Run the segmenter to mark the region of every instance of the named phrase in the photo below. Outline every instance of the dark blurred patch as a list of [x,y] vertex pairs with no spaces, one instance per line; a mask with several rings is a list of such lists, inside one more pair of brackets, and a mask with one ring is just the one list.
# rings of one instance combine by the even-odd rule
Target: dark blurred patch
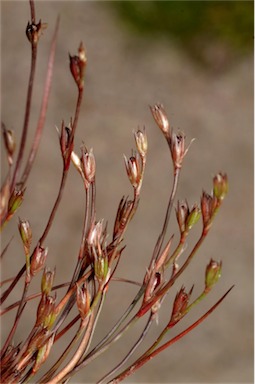
[[237,60],[241,58],[248,53],[253,51],[254,6],[252,1],[115,1],[109,3],[132,33],[139,34],[149,38],[152,36],[162,36],[176,43],[190,56],[206,68],[214,70],[224,70]]

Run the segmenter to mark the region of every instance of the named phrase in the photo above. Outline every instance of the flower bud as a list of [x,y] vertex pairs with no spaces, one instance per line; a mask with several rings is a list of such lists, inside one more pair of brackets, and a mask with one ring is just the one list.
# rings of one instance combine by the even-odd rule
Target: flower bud
[[52,346],[54,342],[55,335],[54,333],[38,351],[36,355],[36,359],[32,369],[33,374],[35,374],[40,368],[44,362],[45,362],[48,357]]
[[38,244],[31,258],[30,271],[32,275],[33,276],[34,276],[44,267],[48,252],[48,248],[44,248],[39,245]]
[[103,225],[104,221],[103,219],[99,220],[99,221],[92,225],[88,234],[87,241],[88,245],[89,245],[96,248],[98,247],[98,244],[100,244],[102,240],[102,238],[104,234],[104,229]]
[[136,132],[134,132],[134,135],[136,143],[137,149],[139,153],[142,158],[146,156],[148,146],[147,137],[145,131],[145,129],[142,130],[144,131],[139,130]]
[[195,204],[192,209],[189,213],[187,218],[186,221],[186,229],[190,230],[197,222],[199,219],[201,215],[201,212],[198,206]]
[[56,298],[52,296],[46,295],[42,295],[42,297],[37,309],[37,314],[36,325],[42,325],[45,327],[49,328],[54,322],[56,317],[55,310],[55,306]]
[[114,226],[113,235],[113,241],[117,238],[119,234],[121,234],[123,230],[127,224],[128,220],[130,220],[130,214],[132,210],[133,205],[133,201],[132,200],[124,199],[124,197],[123,197],[120,202],[117,213]]
[[93,149],[90,149],[90,151],[88,153],[86,149],[84,150],[82,150],[82,159],[83,171],[86,181],[87,179],[88,184],[91,184],[95,179],[96,165],[95,158],[93,153]]
[[43,30],[47,28],[47,23],[43,23],[42,24],[41,19],[38,24],[28,22],[26,29],[26,35],[28,39],[31,44],[36,45],[43,32]]
[[44,294],[48,295],[51,291],[52,288],[55,275],[56,269],[52,270],[54,271],[49,270],[51,269],[45,268],[42,276],[41,285],[41,292]]
[[127,174],[133,187],[136,188],[137,188],[140,182],[141,178],[141,169],[137,155],[133,156],[131,156],[128,160],[124,154],[125,165],[126,167]]
[[220,277],[221,277],[222,263],[223,262],[218,262],[211,259],[209,263],[206,268],[205,277],[205,289],[206,291],[210,291],[214,284],[216,284]]
[[219,200],[223,200],[228,192],[228,181],[227,176],[226,174],[218,173],[213,179],[213,192],[215,197]]
[[4,124],[2,123],[3,136],[5,145],[7,151],[8,157],[8,161],[9,165],[12,165],[13,163],[13,155],[15,150],[16,144],[14,134],[15,133],[11,130],[7,130]]
[[65,125],[64,121],[62,121],[60,137],[60,141],[61,151],[62,155],[65,155],[67,150],[68,150],[71,144],[71,128],[66,126]]
[[215,210],[217,206],[217,198],[214,196],[209,195],[209,194],[204,191],[203,191],[201,199],[201,210],[203,219],[203,223],[204,229],[208,230],[211,224],[211,221],[215,212]]
[[[69,169],[72,153],[73,152],[74,140],[72,133],[72,129],[70,127],[66,127],[64,123],[64,121],[62,121],[61,132],[59,136],[61,152],[64,164],[65,171]],[[72,127],[72,122],[70,124]]]
[[83,45],[81,41],[78,51],[78,56],[73,56],[69,55],[70,65],[70,70],[73,77],[80,91],[81,90],[82,90],[84,86],[84,77],[87,60],[85,50]]
[[169,328],[176,324],[185,314],[189,301],[193,288],[193,286],[188,294],[187,292],[186,292],[184,287],[182,287],[179,292],[177,292],[174,302],[173,306],[172,313],[169,324],[168,325]]
[[3,223],[3,222],[6,217],[8,210],[9,201],[10,197],[10,179],[8,178],[7,177],[1,188],[0,195],[0,213],[1,223]]
[[26,251],[26,253],[29,253],[30,248],[32,240],[32,232],[29,221],[19,219],[19,226],[18,224],[19,230],[24,247]]
[[85,287],[82,288],[77,285],[79,284],[76,284],[76,300],[78,309],[82,320],[86,317],[90,308],[90,295],[88,291]]
[[23,202],[25,189],[21,189],[15,188],[9,200],[8,207],[8,218],[9,220],[20,206],[21,206],[22,202]]
[[73,151],[72,150],[71,157],[72,163],[73,163],[75,167],[78,171],[84,180],[84,176],[82,168],[82,164],[80,159],[78,155]]
[[182,163],[185,156],[186,155],[189,148],[185,149],[185,135],[181,132],[177,133],[176,135],[174,131],[171,132],[170,143],[170,149],[173,162],[176,169],[180,169],[182,167]]
[[95,275],[99,282],[102,282],[106,280],[108,273],[109,267],[108,262],[108,258],[103,255],[101,255],[94,259],[94,269]]
[[181,202],[179,201],[177,202],[176,215],[179,227],[181,233],[185,232],[186,227],[186,223],[189,213],[189,209],[187,201]]
[[165,136],[169,137],[170,125],[163,106],[162,104],[156,104],[152,107],[150,107],[151,111],[155,121]]

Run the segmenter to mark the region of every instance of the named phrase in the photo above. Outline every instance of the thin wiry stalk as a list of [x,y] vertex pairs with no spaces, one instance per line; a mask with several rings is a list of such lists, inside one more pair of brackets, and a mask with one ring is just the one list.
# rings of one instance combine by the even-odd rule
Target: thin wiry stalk
[[[30,115],[33,90],[36,65],[37,55],[37,44],[31,44],[31,62],[29,79],[28,86],[26,102],[24,122],[23,124],[22,135],[17,158],[14,170],[11,186],[10,190],[13,191],[21,165],[27,139],[27,137]],[[32,23],[35,23],[35,12],[34,1],[30,0],[30,6]]]
[[86,330],[83,338],[75,354],[67,365],[54,377],[47,383],[49,384],[56,384],[60,382],[75,366],[77,362],[78,362],[84,351],[89,341],[91,329],[92,329],[94,317],[93,312],[92,312],[89,317],[84,320],[85,326],[88,322],[88,326]]
[[[82,324],[81,324],[78,330],[75,334],[73,338],[70,342],[57,361],[47,372],[39,381],[39,382],[44,383],[48,382],[50,379],[55,373],[68,355],[81,336],[82,334],[83,329]],[[60,332],[59,336],[61,336],[66,333],[67,328],[69,329],[72,326],[80,319],[80,315],[77,315],[68,325],[68,326]],[[58,338],[58,334],[55,338],[56,342]]]
[[[0,316],[5,314],[11,310],[16,307],[20,304],[20,299],[12,304],[0,311]],[[28,296],[25,298],[25,302],[31,301],[32,300],[41,296],[41,291],[40,293],[36,293]],[[67,282],[52,287],[52,291],[60,289],[68,286],[70,284]],[[9,279],[7,280],[13,280],[13,278]],[[3,282],[2,283],[3,285]]]
[[51,45],[50,54],[48,62],[48,67],[46,79],[45,83],[44,88],[42,103],[38,122],[37,127],[28,159],[21,179],[21,183],[23,186],[26,182],[33,165],[39,145],[43,130],[46,116],[49,98],[51,87],[53,74],[53,70],[55,57],[57,37],[57,34],[59,27],[60,16],[59,18],[58,16],[55,29]]
[[171,191],[168,204],[164,221],[162,230],[157,241],[156,245],[154,249],[153,255],[151,259],[150,266],[151,266],[154,261],[158,258],[162,248],[163,243],[167,229],[170,217],[173,204],[177,190],[178,183],[180,172],[179,168],[174,175],[174,178],[172,187],[172,191]]
[[123,358],[119,364],[118,364],[110,371],[97,382],[97,384],[101,384],[105,381],[118,370],[124,365],[133,354],[137,348],[138,348],[145,338],[155,318],[156,314],[151,312],[151,313],[146,324],[144,329],[141,334],[139,338],[133,346],[128,352],[124,358]]
[[21,318],[22,312],[24,311],[26,303],[26,297],[28,290],[29,286],[29,282],[25,282],[21,299],[19,303],[19,304],[14,322],[10,332],[6,340],[4,345],[1,350],[0,357],[3,358],[1,357],[5,354],[9,344],[10,344],[16,331],[18,325]]
[[[85,188],[85,210],[83,227],[81,243],[77,262],[73,275],[69,288],[70,289],[74,284],[79,277],[82,265],[84,262],[84,253],[86,242],[86,238],[88,230],[88,225],[89,217],[91,217],[91,225],[92,223],[93,218],[92,216],[92,212],[88,212],[90,208],[90,188]],[[92,203],[94,199],[92,195]],[[91,206],[91,211],[92,211],[92,207]]]
[[[97,312],[94,322],[92,327],[90,336],[87,347],[86,348],[83,353],[83,356],[85,356],[89,348],[96,329],[96,327],[100,314],[102,310],[106,295],[106,293],[104,289],[103,291]],[[65,380],[69,380],[73,374],[74,371],[77,371],[76,372],[80,369],[78,368],[81,362],[82,360],[83,362],[83,357],[81,357],[75,367],[72,371],[71,374],[65,376]]]
[[123,322],[127,319],[128,315],[130,314],[137,303],[140,299],[143,293],[145,288],[144,289],[143,285],[130,305],[120,318],[112,328],[102,340],[92,349],[86,357],[86,362],[85,360],[83,365],[83,362],[81,366],[82,367],[86,365],[87,365],[87,360],[93,357],[102,347],[102,346],[106,345],[109,340],[119,328]]
[[36,18],[35,13],[35,9],[34,0],[29,0],[30,6],[31,15],[31,19],[32,23],[35,23]]
[[[195,328],[207,318],[219,305],[225,298],[232,289],[234,287],[232,286],[210,309],[196,321],[190,326],[167,342],[152,352],[147,354],[146,353],[139,359],[133,364],[113,379],[107,384],[117,384],[122,381],[127,377],[132,374],[138,369],[140,368],[147,362],[156,356],[170,346],[179,340],[186,335]],[[149,352],[151,349],[149,347]]]

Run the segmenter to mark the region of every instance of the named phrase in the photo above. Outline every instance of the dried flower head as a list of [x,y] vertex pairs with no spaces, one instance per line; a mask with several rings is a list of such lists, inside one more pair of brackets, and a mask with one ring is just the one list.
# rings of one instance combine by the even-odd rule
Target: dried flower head
[[32,240],[32,232],[31,227],[29,221],[19,219],[19,226],[18,224],[19,230],[23,244],[26,250],[27,253],[28,251],[29,253]]
[[217,205],[217,198],[213,195],[208,194],[207,192],[203,191],[201,199],[201,209],[203,221],[203,225],[205,230],[208,230],[212,222],[212,219],[216,211]]
[[41,284],[41,292],[44,294],[48,295],[51,291],[53,284],[54,279],[56,271],[56,267],[52,272],[49,268],[45,267],[44,270],[42,277]]
[[158,103],[151,107],[150,108],[151,111],[155,121],[159,127],[166,137],[169,137],[170,131],[170,125],[165,111],[163,105]]
[[148,147],[148,143],[147,138],[145,131],[145,127],[143,130],[138,129],[138,130],[134,132],[134,135],[136,143],[137,149],[139,153],[142,158],[146,156],[147,151]]
[[5,125],[2,123],[2,129],[4,142],[7,152],[8,157],[8,161],[9,165],[12,165],[13,163],[13,155],[16,147],[16,143],[13,130],[10,130],[6,129]]
[[128,159],[124,154],[125,165],[126,167],[127,174],[131,183],[134,188],[137,188],[141,180],[141,167],[138,156],[136,153]]
[[193,138],[186,149],[185,146],[185,134],[182,132],[178,132],[178,134],[177,134],[172,130],[171,132],[169,144],[172,158],[175,170],[176,169],[180,169],[182,166],[183,160],[187,153],[194,139]]
[[84,86],[84,79],[85,71],[87,60],[85,51],[82,41],[78,49],[78,55],[71,56],[69,53],[70,66],[70,70],[73,77],[77,85],[79,90],[82,90]]
[[90,295],[88,290],[85,286],[81,287],[77,284],[76,285],[76,300],[78,309],[82,320],[87,316],[90,306],[90,302],[91,300]]
[[189,292],[187,294],[184,285],[176,295],[173,306],[172,313],[169,324],[168,325],[169,328],[173,326],[185,315],[189,302],[189,300],[193,290],[193,285]]
[[30,23],[28,22],[26,29],[26,35],[28,39],[31,44],[36,45],[38,42],[43,32],[47,27],[47,23],[42,23],[40,19],[39,21],[36,25],[36,23]]
[[93,149],[91,148],[89,152],[85,149],[87,148],[83,148],[82,151],[82,158],[81,158],[83,173],[88,184],[90,184],[95,181],[96,166],[95,157],[93,153]]
[[31,261],[30,267],[31,275],[34,276],[44,267],[48,253],[48,248],[45,248],[39,245],[38,244],[32,256]]

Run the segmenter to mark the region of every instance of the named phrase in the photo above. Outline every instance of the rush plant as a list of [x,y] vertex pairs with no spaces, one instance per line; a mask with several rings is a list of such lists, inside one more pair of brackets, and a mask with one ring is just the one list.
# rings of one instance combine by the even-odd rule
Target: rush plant
[[[96,162],[94,153],[83,145],[79,154],[74,151],[74,142],[82,104],[87,58],[82,42],[76,55],[70,56],[70,69],[77,92],[74,116],[68,124],[62,121],[58,130],[60,155],[62,159],[62,176],[57,196],[44,230],[36,241],[36,246],[32,248],[33,229],[28,218],[19,218],[18,229],[24,251],[24,263],[16,270],[17,264],[13,265],[15,277],[2,281],[1,310],[2,324],[8,311],[15,311],[14,321],[1,348],[1,383],[28,382],[49,383],[66,383],[81,369],[85,370],[90,363],[103,353],[110,353],[112,344],[121,341],[121,337],[128,332],[132,332],[132,327],[142,319],[147,319],[144,329],[123,358],[105,374],[98,369],[98,383],[118,383],[170,346],[186,335],[208,317],[219,305],[229,292],[231,288],[203,315],[175,336],[170,332],[214,287],[220,277],[222,265],[220,261],[210,260],[205,270],[204,287],[198,296],[192,297],[193,287],[187,289],[184,285],[176,293],[174,284],[193,260],[209,233],[216,214],[220,208],[228,190],[227,174],[219,173],[212,180],[212,193],[202,192],[200,204],[189,205],[187,201],[175,201],[178,183],[184,160],[190,146],[186,144],[185,135],[172,129],[162,104],[153,105],[150,109],[152,116],[166,141],[170,152],[169,163],[173,168],[173,183],[161,229],[143,278],[132,301],[111,329],[107,329],[103,338],[95,342],[98,318],[104,308],[106,295],[114,295],[114,290],[108,291],[117,274],[121,276],[119,262],[125,255],[124,235],[138,208],[146,164],[148,145],[145,128],[134,131],[135,147],[130,156],[124,157],[124,167],[133,190],[133,197],[122,197],[119,203],[113,228],[110,232],[104,222],[96,217]],[[21,142],[17,143],[13,132],[2,122],[2,143],[5,148],[8,170],[1,187],[1,230],[5,228],[17,212],[26,197],[26,189],[43,131],[51,86],[59,20],[57,22],[51,45],[40,115],[28,157],[24,160],[24,151],[29,133],[29,123],[38,45],[46,24],[36,19],[34,2],[30,0],[31,19],[26,28],[26,34],[31,46],[31,64]],[[47,238],[59,208],[69,171],[72,166],[78,171],[84,190],[84,219],[81,240],[76,265],[70,276],[70,280],[59,285],[54,284],[55,271],[46,266],[53,250],[47,248]],[[150,346],[143,349],[143,344],[163,305],[170,305],[163,299],[171,290],[172,300],[168,320]],[[36,317],[31,321],[31,332],[21,340],[16,339],[16,333],[26,309],[27,302],[39,298]],[[72,337],[58,358],[45,373],[41,373],[41,368],[46,360],[50,361],[51,353],[59,339],[71,333]],[[173,247],[168,228],[169,218],[172,213],[176,215],[179,237],[178,245]],[[187,239],[198,220],[202,221],[202,231],[193,248],[188,250]],[[12,293],[23,280],[23,290],[17,302],[8,302]],[[9,243],[3,246],[1,257],[16,257],[9,254]],[[39,289],[35,293],[30,284],[35,280]],[[140,350],[139,358],[133,359],[133,352]],[[68,316],[72,310],[76,312],[71,321]],[[61,293],[63,287],[67,287],[65,293]]]

